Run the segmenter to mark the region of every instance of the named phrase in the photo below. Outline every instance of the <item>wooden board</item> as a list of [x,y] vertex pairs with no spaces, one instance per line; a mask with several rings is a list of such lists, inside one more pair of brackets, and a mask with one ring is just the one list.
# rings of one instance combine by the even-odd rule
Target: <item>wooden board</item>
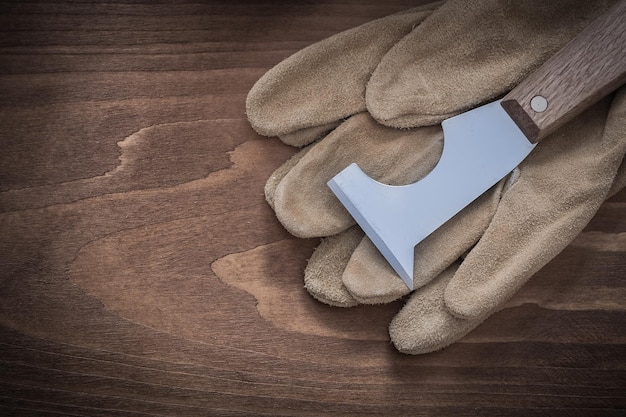
[[[245,93],[264,72],[296,50],[339,31],[415,5],[409,1],[235,2],[73,2],[3,1],[0,10],[0,415],[30,416],[437,415],[580,416],[621,414],[626,404],[626,315],[624,308],[626,265],[626,191],[606,202],[580,238],[537,274],[507,306],[460,342],[441,352],[416,357],[399,354],[388,342],[387,325],[402,303],[339,310],[316,302],[303,290],[302,271],[317,241],[295,239],[282,229],[263,199],[263,186],[270,173],[295,151],[276,140],[255,135],[244,117]],[[214,273],[216,260],[229,267]]]

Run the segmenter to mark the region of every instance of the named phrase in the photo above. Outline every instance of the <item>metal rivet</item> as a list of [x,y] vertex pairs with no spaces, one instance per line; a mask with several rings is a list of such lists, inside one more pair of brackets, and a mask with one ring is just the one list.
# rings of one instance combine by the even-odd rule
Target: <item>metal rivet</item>
[[548,102],[546,98],[542,96],[538,95],[536,96],[535,96],[531,99],[530,104],[531,108],[536,112],[540,113],[545,111],[546,110],[548,106]]

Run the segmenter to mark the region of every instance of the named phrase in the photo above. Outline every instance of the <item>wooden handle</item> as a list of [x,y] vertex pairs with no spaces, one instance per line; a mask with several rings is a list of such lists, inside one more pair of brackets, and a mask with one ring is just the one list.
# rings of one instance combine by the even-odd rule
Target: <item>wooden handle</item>
[[585,28],[582,32],[503,98],[502,105],[532,143],[537,142],[608,94],[626,81],[626,0],[622,0],[608,11]]

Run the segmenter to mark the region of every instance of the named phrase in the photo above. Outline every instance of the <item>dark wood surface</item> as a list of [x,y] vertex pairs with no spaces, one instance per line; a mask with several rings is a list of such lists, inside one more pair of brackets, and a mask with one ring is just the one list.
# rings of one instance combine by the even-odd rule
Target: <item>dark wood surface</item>
[[626,402],[626,315],[624,308],[626,277],[626,191],[608,201],[578,239],[540,272],[506,307],[454,346],[440,352],[416,357],[398,354],[388,342],[387,323],[402,304],[348,309],[331,308],[315,301],[303,290],[302,271],[317,241],[292,239],[280,226],[263,200],[263,185],[269,174],[295,151],[275,140],[257,136],[245,122],[244,103],[246,92],[265,71],[296,50],[339,31],[413,5],[409,0],[297,2],[280,1],[66,2],[2,2],[0,9],[0,415],[39,416],[429,415],[588,416],[622,415]]

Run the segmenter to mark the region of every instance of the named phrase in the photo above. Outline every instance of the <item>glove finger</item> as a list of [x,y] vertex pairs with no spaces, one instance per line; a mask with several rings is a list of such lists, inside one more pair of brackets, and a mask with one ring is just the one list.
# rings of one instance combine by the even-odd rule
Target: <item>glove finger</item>
[[610,190],[609,189],[608,197],[611,197],[616,194],[623,189],[626,185],[626,158],[624,158],[619,168]]
[[449,0],[413,31],[394,46],[383,58],[369,80],[366,95],[367,109],[374,118],[386,125],[403,128],[439,123],[444,119],[502,94],[518,83],[548,57],[552,55],[583,28],[605,11],[614,1],[559,0],[555,1],[531,0],[489,0],[474,2]]
[[406,295],[410,292],[407,286],[395,272],[380,252],[368,237],[364,237],[355,249],[346,266],[342,277],[343,285],[356,301],[366,304],[378,304],[389,303]]
[[339,234],[323,239],[312,255],[305,269],[304,280],[306,290],[316,299],[326,304],[341,307],[350,307],[358,304],[344,286],[341,278],[348,260],[364,235],[359,227],[354,226]]
[[322,138],[328,134],[334,129],[342,123],[339,120],[332,123],[301,129],[293,132],[280,135],[279,139],[284,143],[292,146],[299,147],[305,146],[314,142]]
[[249,93],[246,102],[246,113],[253,128],[259,133],[267,136],[284,135],[301,129],[328,124],[365,110],[364,96],[367,80],[382,57],[393,45],[429,15],[438,4],[432,4],[376,20],[340,33],[305,48],[278,64],[258,80]]
[[304,156],[312,147],[306,147],[295,154],[272,173],[272,174],[268,179],[264,187],[264,192],[266,201],[273,210],[275,209],[274,196],[279,183],[288,173]]
[[[497,208],[504,183],[504,179],[466,207],[415,247],[414,270],[414,288],[417,289],[429,283],[463,255],[477,242],[488,226]],[[364,239],[356,249],[349,261],[343,276],[344,285],[356,300],[365,304],[374,304],[391,302],[411,292],[378,250],[369,239]]]
[[393,129],[378,124],[366,113],[361,113],[350,118],[321,141],[313,146],[284,177],[277,186],[274,195],[274,209],[278,218],[288,231],[296,236],[304,238],[330,236],[338,233],[353,225],[355,222],[327,185],[329,180],[351,163],[355,162],[374,179],[388,184],[397,185],[415,182],[432,170],[441,155],[443,144],[443,135],[440,126],[405,130]]
[[521,173],[518,179],[504,195],[492,222],[482,238],[465,259],[445,293],[446,304],[453,314],[464,318],[482,316],[511,297],[532,275],[568,245],[591,219],[606,197],[626,151],[626,89],[622,89],[614,101],[607,120],[608,100],[599,103],[550,137],[543,140],[520,166]]
[[445,289],[458,267],[458,263],[453,265],[439,276],[421,289],[413,293],[409,300],[393,319],[389,327],[391,341],[400,352],[408,354],[422,354],[439,350],[459,340],[485,320],[487,316],[470,319],[463,319],[456,317],[449,312],[444,302],[444,295]]

